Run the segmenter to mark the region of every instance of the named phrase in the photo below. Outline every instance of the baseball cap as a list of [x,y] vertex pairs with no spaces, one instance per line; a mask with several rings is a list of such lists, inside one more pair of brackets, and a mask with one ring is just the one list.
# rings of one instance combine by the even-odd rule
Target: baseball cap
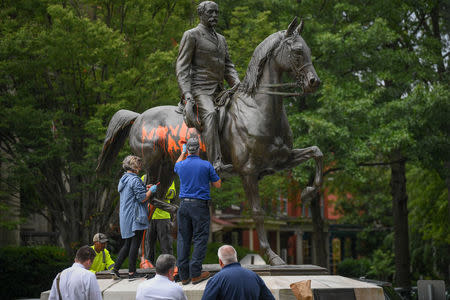
[[192,154],[197,152],[199,148],[199,143],[198,138],[190,138],[187,142],[186,146],[187,148],[188,153]]
[[108,242],[108,239],[106,235],[102,233],[99,233],[95,234],[93,238],[93,242],[97,242],[104,243]]

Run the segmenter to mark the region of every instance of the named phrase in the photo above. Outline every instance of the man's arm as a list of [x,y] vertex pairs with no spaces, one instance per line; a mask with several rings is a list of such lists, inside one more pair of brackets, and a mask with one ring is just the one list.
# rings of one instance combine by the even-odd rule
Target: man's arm
[[90,274],[89,279],[87,290],[88,290],[88,299],[97,300],[102,300],[102,294],[97,280],[94,274]]
[[55,278],[52,284],[52,286],[50,291],[49,298],[47,299],[52,300],[58,300],[58,299],[60,300],[62,299],[59,299],[58,290],[57,292],[56,278]]
[[104,249],[105,253],[106,267],[109,271],[110,270],[114,267],[114,262],[111,258],[110,254],[108,250]]
[[183,35],[181,42],[180,41],[179,51],[176,63],[176,74],[179,87],[182,93],[185,98],[192,98],[191,91],[191,78],[190,76],[191,64],[195,49],[195,40],[190,31],[186,31]]
[[211,182],[212,186],[216,188],[220,188],[221,186],[221,180],[219,176],[217,174],[213,166],[209,163],[209,181]]
[[224,77],[228,84],[232,87],[240,82],[239,76],[236,70],[234,65],[231,60],[229,55],[228,48],[226,41],[224,39],[225,49],[225,64]]
[[179,157],[176,162],[177,163],[183,161],[186,157],[187,153],[186,148],[186,144],[183,144],[182,149],[182,151]]
[[202,300],[215,299],[217,299],[219,295],[220,291],[220,285],[214,277],[210,278],[212,279],[209,279],[204,290],[203,297],[202,295]]
[[256,276],[258,276],[258,280],[260,287],[260,293],[259,300],[275,300],[275,299],[272,293],[267,287],[265,283],[259,275]]

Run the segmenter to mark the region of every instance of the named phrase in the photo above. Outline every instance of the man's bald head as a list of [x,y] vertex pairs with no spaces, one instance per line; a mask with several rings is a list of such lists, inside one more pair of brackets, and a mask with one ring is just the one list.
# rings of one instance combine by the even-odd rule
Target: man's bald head
[[226,265],[237,262],[237,253],[235,249],[230,245],[223,245],[225,246],[221,246],[218,250],[218,256],[220,260],[225,265]]

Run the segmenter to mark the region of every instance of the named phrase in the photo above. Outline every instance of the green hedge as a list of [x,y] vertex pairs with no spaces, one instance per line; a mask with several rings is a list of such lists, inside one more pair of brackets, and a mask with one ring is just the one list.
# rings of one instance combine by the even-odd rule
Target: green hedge
[[[52,246],[18,247],[7,246],[0,249],[0,291],[1,299],[13,299],[21,297],[26,297],[39,298],[41,292],[45,291],[50,289],[56,274],[73,264],[73,257],[68,257],[64,249],[58,247]],[[217,252],[218,248],[224,244],[221,243],[209,243],[205,259],[203,264],[218,264]],[[234,246],[238,254],[238,259],[242,259],[247,254],[253,252],[245,248]],[[128,259],[122,264],[121,268],[128,268]],[[174,255],[176,255],[176,243],[174,243]],[[113,260],[116,258],[116,254],[111,253]],[[139,258],[137,263],[139,265]]]
[[368,271],[369,272],[371,264],[369,259],[365,258],[358,259],[346,258],[338,264],[337,269],[337,273],[342,276],[349,277],[358,278],[363,276],[367,276]]
[[0,295],[2,295],[2,299],[12,299],[20,297],[28,297],[39,298],[41,292],[50,289],[53,280],[57,273],[73,264],[73,258],[68,257],[64,249],[52,246],[18,247],[7,246],[0,249]]

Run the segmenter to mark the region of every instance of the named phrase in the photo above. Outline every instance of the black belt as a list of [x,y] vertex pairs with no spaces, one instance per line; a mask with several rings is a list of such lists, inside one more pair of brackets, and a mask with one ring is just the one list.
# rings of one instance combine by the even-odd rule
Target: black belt
[[209,200],[205,200],[192,198],[182,198],[182,201],[185,202],[195,202],[208,204],[209,202]]

